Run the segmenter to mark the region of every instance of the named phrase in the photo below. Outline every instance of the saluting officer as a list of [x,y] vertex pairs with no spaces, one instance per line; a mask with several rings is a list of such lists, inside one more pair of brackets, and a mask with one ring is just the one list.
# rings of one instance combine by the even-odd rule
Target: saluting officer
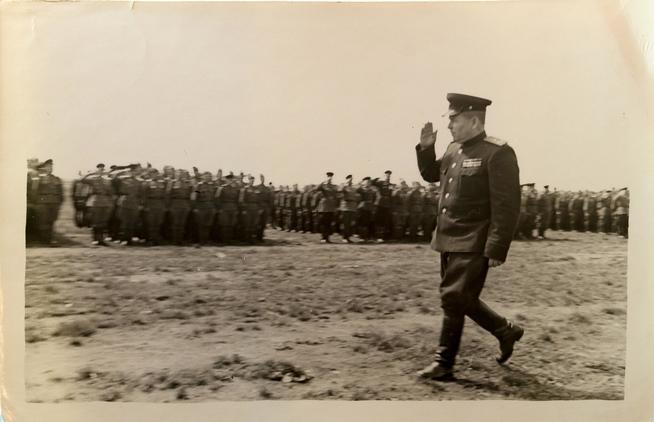
[[486,107],[491,104],[491,100],[460,94],[448,94],[449,108],[449,128],[454,141],[449,145],[442,159],[436,159],[434,144],[437,137],[430,122],[422,129],[420,141],[416,147],[418,167],[423,178],[428,182],[442,181],[438,223],[431,246],[441,254],[441,305],[444,312],[438,352],[435,362],[418,373],[423,378],[442,379],[451,378],[466,315],[499,340],[501,354],[496,358],[499,363],[505,363],[512,354],[514,345],[523,335],[523,329],[493,311],[479,298],[489,268],[504,264],[517,225],[520,208],[520,194],[519,171],[515,152],[505,141],[487,136],[484,128]]

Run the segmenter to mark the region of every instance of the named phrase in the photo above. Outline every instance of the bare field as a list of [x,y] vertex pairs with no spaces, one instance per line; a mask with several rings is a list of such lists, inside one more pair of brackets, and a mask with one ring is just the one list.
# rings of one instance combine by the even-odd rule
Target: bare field
[[280,399],[383,400],[517,399],[526,400],[623,399],[625,354],[627,241],[612,235],[553,232],[549,241],[514,242],[506,265],[490,271],[482,297],[500,312],[524,325],[526,332],[509,364],[501,366],[494,361],[498,341],[467,320],[455,380],[443,383],[418,381],[414,373],[432,361],[437,344],[440,323],[438,257],[426,244],[320,245],[318,235],[267,232],[268,239],[263,246],[192,247],[128,247],[90,248],[88,231],[75,228],[65,214],[56,229],[65,235],[60,248],[28,248],[26,271],[26,389],[29,402],[87,401],[191,401]]

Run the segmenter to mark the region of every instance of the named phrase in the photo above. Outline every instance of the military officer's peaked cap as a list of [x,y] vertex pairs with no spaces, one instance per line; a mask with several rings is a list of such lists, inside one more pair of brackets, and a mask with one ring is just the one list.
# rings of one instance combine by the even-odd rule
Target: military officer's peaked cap
[[462,94],[454,93],[448,93],[446,97],[449,104],[449,110],[444,115],[450,116],[452,117],[466,111],[485,111],[487,106],[491,105],[492,101],[484,98]]
[[392,171],[391,170],[387,170],[386,169],[385,174],[392,174]]
[[347,179],[352,179],[353,176],[351,174],[349,175],[348,175],[344,178]]
[[44,162],[37,165],[36,168],[42,168],[48,165],[52,165],[53,164],[53,160],[51,159],[49,159],[45,161]]
[[335,174],[332,172],[328,172],[325,174],[329,177],[331,177]]

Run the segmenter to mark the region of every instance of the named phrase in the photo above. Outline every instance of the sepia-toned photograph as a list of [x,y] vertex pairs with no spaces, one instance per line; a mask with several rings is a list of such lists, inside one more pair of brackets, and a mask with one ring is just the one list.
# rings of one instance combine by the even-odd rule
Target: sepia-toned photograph
[[11,30],[20,35],[22,92],[15,100],[22,115],[22,168],[26,173],[24,221],[24,389],[28,403],[133,402],[161,403],[286,400],[310,401],[537,401],[624,400],[627,348],[629,215],[634,169],[627,159],[628,142],[643,136],[647,115],[634,61],[619,35],[621,15],[613,2],[535,2],[457,3],[54,3],[14,8]]

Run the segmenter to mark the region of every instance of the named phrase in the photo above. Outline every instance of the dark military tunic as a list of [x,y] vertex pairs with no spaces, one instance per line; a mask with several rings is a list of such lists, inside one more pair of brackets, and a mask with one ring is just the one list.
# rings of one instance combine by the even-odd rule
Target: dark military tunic
[[506,259],[516,226],[520,209],[520,194],[519,171],[515,154],[512,148],[502,141],[488,137],[484,133],[461,144],[453,142],[448,147],[442,159],[436,160],[434,149],[421,150],[419,144],[416,148],[420,173],[427,182],[441,182],[438,225],[432,243],[433,249],[442,252],[474,252],[483,253],[486,257],[502,261]]

